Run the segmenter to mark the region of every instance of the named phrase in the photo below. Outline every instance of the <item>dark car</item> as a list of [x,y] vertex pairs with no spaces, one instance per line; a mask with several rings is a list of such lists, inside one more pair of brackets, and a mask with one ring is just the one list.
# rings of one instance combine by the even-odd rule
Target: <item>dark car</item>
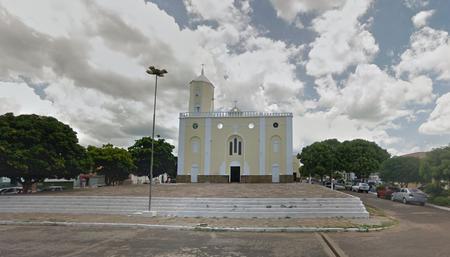
[[377,196],[378,198],[387,199],[391,199],[392,194],[400,191],[400,188],[395,186],[385,186],[383,187],[379,187],[377,190]]

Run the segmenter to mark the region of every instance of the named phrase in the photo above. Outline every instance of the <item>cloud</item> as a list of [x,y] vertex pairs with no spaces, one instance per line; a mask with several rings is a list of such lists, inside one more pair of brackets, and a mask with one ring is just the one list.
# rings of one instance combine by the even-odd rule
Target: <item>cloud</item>
[[353,1],[349,0],[341,9],[331,10],[314,19],[312,23],[312,27],[319,35],[310,45],[309,59],[306,65],[307,74],[317,77],[324,76],[328,74],[341,74],[350,66],[371,61],[379,49],[372,34],[367,29],[368,24],[362,24],[358,19],[366,13],[372,1],[364,0]]
[[435,11],[433,10],[430,10],[426,11],[422,11],[413,16],[411,20],[416,28],[419,28],[424,26],[427,25],[428,19],[433,15]]
[[313,11],[316,12],[320,12],[332,9],[341,7],[345,4],[346,0],[336,0],[332,1],[326,0],[270,0],[277,13],[277,16],[283,19],[288,22],[294,22],[296,17],[299,13],[305,13]]
[[391,136],[385,131],[386,127],[380,126],[370,127],[356,120],[353,120],[344,115],[339,115],[331,117],[329,113],[320,111],[316,112],[308,112],[294,119],[294,147],[298,152],[303,147],[313,143],[316,141],[321,141],[325,139],[335,138],[341,141],[359,138],[365,139],[371,141],[375,141],[383,147],[387,147],[399,142],[399,138]]
[[415,9],[424,7],[428,5],[429,4],[429,0],[403,0],[403,4],[407,7],[411,9]]
[[410,39],[410,48],[405,51],[401,56],[400,63],[395,68],[398,77],[399,76],[406,74],[411,77],[418,76],[416,75],[431,73],[437,76],[438,79],[443,80],[450,80],[450,54],[450,42],[448,32],[440,30],[436,30],[429,27],[424,27],[413,34]]
[[[20,90],[25,90],[32,98],[28,103],[17,101],[10,93],[1,99],[0,112],[36,112],[54,116],[77,130],[81,143],[99,145],[109,142],[126,147],[139,137],[150,135],[154,78],[148,77],[145,73],[146,67],[151,64],[168,69],[169,73],[159,81],[156,133],[177,144],[178,113],[187,110],[188,96],[188,83],[199,71],[201,62],[206,64],[206,74],[216,85],[216,105],[227,109],[234,100],[239,100],[239,106],[244,110],[290,111],[304,108],[297,98],[302,96],[303,83],[296,77],[296,65],[303,50],[302,46],[291,45],[262,36],[250,24],[249,14],[252,10],[248,2],[223,1],[221,12],[214,12],[204,2],[194,1],[185,2],[200,22],[195,28],[180,28],[172,17],[152,3],[145,4],[141,1],[79,1],[65,6],[58,1],[44,1],[32,11],[27,7],[28,1],[17,1],[0,3],[0,45],[0,83],[9,83],[7,89],[16,94],[25,94]],[[218,21],[214,26],[200,21],[209,19]],[[41,104],[48,109],[40,111]]]
[[416,77],[408,81],[398,79],[389,75],[384,71],[380,70],[378,66],[371,64],[362,64],[357,66],[356,70],[342,84],[342,88],[338,88],[335,81],[328,77],[316,80],[318,87],[317,91],[320,97],[319,102],[320,106],[328,108],[330,116],[346,115],[350,119],[358,120],[366,123],[366,125],[374,126],[393,121],[399,118],[414,114],[409,110],[410,104],[426,104],[431,102],[434,98],[431,79],[424,76]]
[[13,112],[16,114],[24,114],[35,113],[41,115],[51,115],[57,113],[53,107],[51,102],[47,100],[43,100],[38,96],[34,93],[34,90],[24,83],[6,82],[0,82],[0,115],[9,112]]
[[450,134],[450,93],[446,93],[437,99],[435,108],[430,115],[426,122],[419,126],[419,132],[424,133],[422,134],[437,135]]

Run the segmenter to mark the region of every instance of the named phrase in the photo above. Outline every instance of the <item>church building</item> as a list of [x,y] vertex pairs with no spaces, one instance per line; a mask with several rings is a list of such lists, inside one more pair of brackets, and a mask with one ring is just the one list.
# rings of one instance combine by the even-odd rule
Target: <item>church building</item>
[[200,75],[189,83],[190,92],[188,112],[180,113],[179,122],[179,134],[177,182],[185,182],[200,183],[204,182],[219,183],[239,182],[244,183],[280,183],[293,182],[292,135],[292,113],[274,113],[247,111],[242,111],[235,105],[229,112],[214,112],[214,85],[205,77],[203,69]]

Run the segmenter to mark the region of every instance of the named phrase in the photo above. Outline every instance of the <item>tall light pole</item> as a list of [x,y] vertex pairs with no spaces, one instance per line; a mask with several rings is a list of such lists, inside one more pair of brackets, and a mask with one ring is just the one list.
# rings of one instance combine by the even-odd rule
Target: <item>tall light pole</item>
[[155,82],[154,103],[153,113],[152,134],[151,155],[150,168],[150,172],[149,177],[150,181],[149,186],[149,199],[148,210],[150,213],[151,209],[151,198],[152,194],[151,193],[153,177],[154,152],[154,143],[155,123],[156,102],[157,91],[157,87],[158,77],[164,77],[164,75],[168,72],[164,69],[158,69],[153,66],[151,66],[145,71],[150,75],[155,75]]

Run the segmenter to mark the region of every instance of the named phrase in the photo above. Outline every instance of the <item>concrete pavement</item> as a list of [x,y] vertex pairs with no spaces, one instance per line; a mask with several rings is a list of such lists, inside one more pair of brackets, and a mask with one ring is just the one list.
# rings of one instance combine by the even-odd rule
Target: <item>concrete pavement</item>
[[303,257],[324,257],[331,256],[330,251],[321,239],[316,235],[309,233],[294,234],[290,233],[226,233],[181,231],[120,228],[98,228],[27,226],[0,226],[0,256],[5,257],[19,256],[24,257],[47,257],[51,256],[64,257],[89,256],[145,256],[166,257],[175,256],[179,257],[228,256],[236,257],[240,256],[253,257],[271,256],[282,257],[294,256]]

